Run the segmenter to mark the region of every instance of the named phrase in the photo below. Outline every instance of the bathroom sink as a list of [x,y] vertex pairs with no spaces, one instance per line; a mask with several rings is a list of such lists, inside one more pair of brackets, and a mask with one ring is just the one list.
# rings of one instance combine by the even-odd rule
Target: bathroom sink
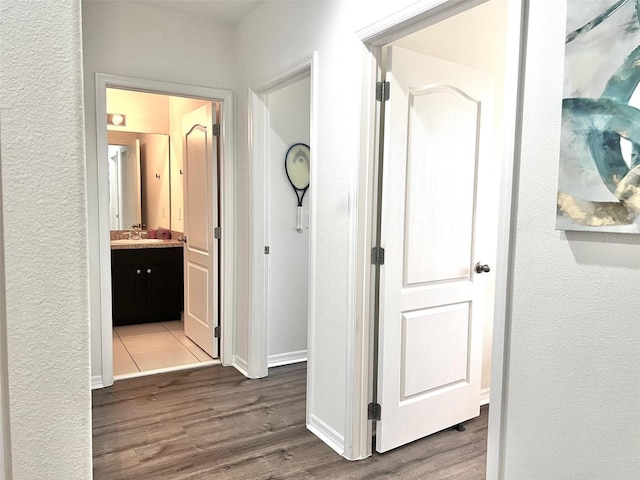
[[158,243],[162,243],[168,240],[158,239],[120,239],[118,240],[111,240],[111,243],[115,245],[132,245],[139,244]]

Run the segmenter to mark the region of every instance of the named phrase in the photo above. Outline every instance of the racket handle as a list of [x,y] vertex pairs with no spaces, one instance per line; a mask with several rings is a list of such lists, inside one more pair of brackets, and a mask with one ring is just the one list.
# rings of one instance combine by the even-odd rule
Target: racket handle
[[302,224],[303,206],[298,206],[297,209],[297,226],[296,230],[300,233],[303,231]]

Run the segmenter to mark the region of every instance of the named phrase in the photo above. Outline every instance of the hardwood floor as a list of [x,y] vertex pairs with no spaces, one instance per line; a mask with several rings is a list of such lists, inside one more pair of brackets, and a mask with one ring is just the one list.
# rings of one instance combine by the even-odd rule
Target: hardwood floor
[[263,479],[378,479],[481,480],[485,478],[487,417],[488,409],[483,407],[481,416],[466,423],[466,432],[447,430],[392,451],[355,462],[345,460],[305,429],[305,395],[306,367],[304,363],[270,369],[268,378],[249,381],[233,368],[217,366],[119,381],[114,386],[93,392],[93,434],[94,478],[98,480],[153,479]]

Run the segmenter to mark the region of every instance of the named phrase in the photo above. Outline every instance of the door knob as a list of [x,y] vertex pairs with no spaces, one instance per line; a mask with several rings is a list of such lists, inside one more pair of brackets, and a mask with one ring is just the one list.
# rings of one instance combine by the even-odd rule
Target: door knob
[[478,273],[485,273],[490,272],[490,267],[486,264],[482,264],[478,262],[475,267],[475,271]]

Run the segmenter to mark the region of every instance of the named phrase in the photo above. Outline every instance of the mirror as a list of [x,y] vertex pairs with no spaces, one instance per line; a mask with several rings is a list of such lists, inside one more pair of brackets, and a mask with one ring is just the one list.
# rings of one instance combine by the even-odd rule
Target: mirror
[[143,229],[171,228],[170,215],[170,172],[169,135],[116,131],[109,130],[108,137],[110,227],[113,230],[125,230],[139,226]]

